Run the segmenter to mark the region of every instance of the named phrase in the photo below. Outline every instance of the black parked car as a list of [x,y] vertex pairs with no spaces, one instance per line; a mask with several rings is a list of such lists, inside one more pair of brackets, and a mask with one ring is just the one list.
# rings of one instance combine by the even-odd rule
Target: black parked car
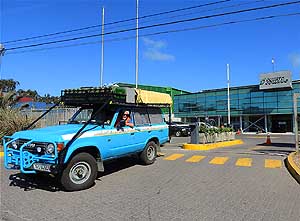
[[190,128],[189,124],[185,124],[181,122],[171,122],[171,124],[167,123],[169,124],[169,128],[171,136],[177,136],[175,137],[186,136],[190,136],[191,132],[191,128]]

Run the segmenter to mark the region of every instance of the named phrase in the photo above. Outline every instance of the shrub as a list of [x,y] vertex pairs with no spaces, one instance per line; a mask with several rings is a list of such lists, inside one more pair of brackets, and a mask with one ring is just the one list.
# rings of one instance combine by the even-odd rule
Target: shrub
[[11,135],[15,132],[23,129],[27,126],[29,125],[33,118],[29,118],[21,114],[21,109],[24,107],[18,108],[12,108],[16,102],[16,93],[13,91],[11,91],[0,97],[0,123],[1,121],[0,128],[0,137],[1,141],[0,143],[2,143],[2,138],[7,135]]
[[202,125],[200,125],[199,132],[202,133],[207,133],[208,130],[206,126]]
[[32,122],[32,118],[29,118],[21,114],[20,110],[19,109],[5,108],[0,108],[0,123],[1,121],[0,128],[0,139],[7,135],[11,135],[17,131],[19,131],[23,129],[27,126]]

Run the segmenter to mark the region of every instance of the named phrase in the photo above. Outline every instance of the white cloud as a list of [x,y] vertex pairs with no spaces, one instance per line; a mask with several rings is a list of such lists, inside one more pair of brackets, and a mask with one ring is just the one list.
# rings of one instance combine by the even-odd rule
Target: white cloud
[[175,60],[175,56],[171,54],[163,52],[162,53],[162,49],[167,47],[167,43],[163,41],[156,41],[149,38],[143,38],[143,41],[146,47],[146,49],[144,53],[145,58],[152,60],[159,61],[173,61]]
[[144,37],[143,40],[144,44],[148,47],[159,49],[163,48],[167,46],[165,42],[163,41],[157,41]]
[[159,51],[155,50],[146,50],[148,51],[144,52],[145,57],[151,60],[164,61],[173,61],[175,60],[175,56],[171,55],[172,54],[163,53]]
[[292,53],[294,54],[290,54],[289,57],[289,58],[291,62],[294,67],[300,67],[300,54],[298,53]]

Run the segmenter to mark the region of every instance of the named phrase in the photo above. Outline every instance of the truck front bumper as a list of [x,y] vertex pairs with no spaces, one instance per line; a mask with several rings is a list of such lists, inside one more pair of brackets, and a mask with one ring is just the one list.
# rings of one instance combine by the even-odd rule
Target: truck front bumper
[[[31,152],[28,149],[24,150],[24,148],[29,146],[35,140],[30,140],[26,142],[16,149],[12,148],[10,144],[19,138],[4,137],[3,141],[4,147],[4,162],[5,168],[10,169],[19,169],[23,173],[30,174],[38,172],[36,171],[41,171],[51,173],[57,173],[57,148],[56,143],[51,143],[55,146],[55,151],[53,155],[49,155],[45,154],[41,155],[37,155]],[[9,142],[5,142],[8,138]]]

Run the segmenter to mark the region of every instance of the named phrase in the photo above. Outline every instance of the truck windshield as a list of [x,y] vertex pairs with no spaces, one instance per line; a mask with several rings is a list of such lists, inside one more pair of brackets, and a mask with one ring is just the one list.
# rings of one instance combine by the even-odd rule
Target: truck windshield
[[[82,108],[78,110],[69,121],[69,123],[74,124],[82,124],[87,122],[93,115],[97,110],[97,108]],[[93,117],[93,118],[91,121],[92,124],[101,124],[110,125],[112,119],[114,114],[114,112],[110,110],[104,110],[100,112],[100,113]]]

